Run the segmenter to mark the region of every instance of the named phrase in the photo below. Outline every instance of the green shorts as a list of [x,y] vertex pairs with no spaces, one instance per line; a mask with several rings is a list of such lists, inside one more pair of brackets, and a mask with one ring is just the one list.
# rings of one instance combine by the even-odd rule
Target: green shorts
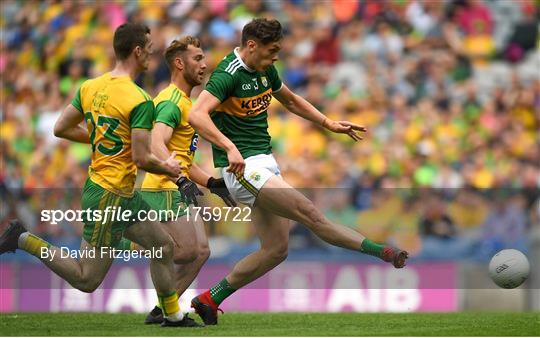
[[187,205],[181,197],[179,191],[174,190],[152,191],[146,191],[142,190],[140,194],[146,203],[154,210],[158,213],[158,220],[161,222],[165,222],[184,216],[187,212]]
[[[123,235],[123,232],[130,226],[138,222],[137,216],[139,211],[143,210],[147,213],[152,208],[144,201],[139,192],[136,191],[132,197],[125,197],[109,191],[103,188],[89,179],[87,179],[83,191],[81,205],[83,212],[83,221],[84,225],[83,236],[84,240],[93,246],[98,247],[116,247]],[[131,210],[131,215],[122,219],[119,214],[125,214],[126,210]]]

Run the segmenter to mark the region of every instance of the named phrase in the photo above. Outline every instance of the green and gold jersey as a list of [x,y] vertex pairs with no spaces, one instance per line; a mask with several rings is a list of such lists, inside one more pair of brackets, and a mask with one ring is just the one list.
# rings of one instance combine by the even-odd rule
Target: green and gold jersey
[[109,72],[99,77],[85,81],[81,86],[72,102],[73,106],[83,113],[87,124],[92,150],[91,163],[89,169],[89,176],[92,181],[107,190],[123,196],[132,196],[136,178],[137,168],[132,159],[131,142],[131,129],[151,129],[154,116],[154,105],[150,97],[127,76],[113,77]]
[[[194,155],[197,147],[198,136],[188,122],[189,113],[192,106],[192,101],[186,94],[171,83],[168,87],[161,91],[154,100],[156,111],[155,123],[159,122],[167,125],[174,129],[170,140],[167,146],[169,152],[176,151],[176,159],[180,161],[182,166],[184,166],[188,169],[182,171],[182,175],[189,177],[188,172],[192,164]],[[170,180],[167,176],[154,174],[150,173],[146,173],[142,186],[142,190],[178,190],[176,184]]]
[[[220,62],[211,76],[205,89],[222,102],[211,115],[213,121],[219,130],[233,142],[244,158],[260,154],[271,154],[270,137],[268,130],[268,117],[267,110],[272,99],[272,92],[280,91],[282,83],[274,66],[270,66],[265,72],[258,72],[251,69],[243,62],[238,53],[237,48]],[[225,167],[229,165],[226,151],[213,145],[213,157],[215,167]]]

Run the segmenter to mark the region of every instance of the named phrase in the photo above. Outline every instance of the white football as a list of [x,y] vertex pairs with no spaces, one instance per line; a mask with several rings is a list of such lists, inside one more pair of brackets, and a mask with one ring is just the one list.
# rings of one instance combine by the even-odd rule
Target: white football
[[530,265],[526,256],[520,251],[513,249],[505,249],[494,255],[491,260],[489,266],[489,274],[494,283],[503,288],[510,289],[518,287],[528,278],[530,270]]

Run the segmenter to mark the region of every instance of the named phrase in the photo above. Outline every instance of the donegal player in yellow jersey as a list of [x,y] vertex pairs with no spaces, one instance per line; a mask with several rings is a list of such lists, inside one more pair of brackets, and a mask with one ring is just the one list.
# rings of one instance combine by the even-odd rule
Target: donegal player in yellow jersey
[[[85,292],[93,292],[102,282],[114,259],[107,248],[115,247],[123,235],[146,248],[160,250],[162,254],[151,258],[150,263],[151,276],[165,315],[163,326],[198,326],[192,319],[184,318],[179,308],[177,295],[174,286],[173,257],[173,241],[156,222],[140,222],[132,217],[127,221],[105,216],[95,217],[100,212],[116,207],[131,211],[150,210],[149,206],[134,189],[137,167],[149,172],[166,175],[175,180],[180,176],[180,165],[174,153],[162,161],[152,154],[150,146],[150,131],[154,114],[154,105],[149,96],[133,82],[134,78],[148,67],[152,46],[149,27],[139,24],[126,23],[115,30],[113,45],[116,58],[115,68],[110,72],[96,78],[85,81],[81,86],[71,104],[67,106],[55,125],[54,132],[56,136],[79,142],[91,144],[92,155],[88,178],[85,184],[81,203],[82,209],[92,211],[84,214],[84,231],[79,252],[98,252],[92,255],[83,255],[78,259],[61,257],[59,249],[27,231],[18,220],[13,221],[0,238],[0,253],[21,249],[41,259],[44,264],[74,287]],[[80,127],[82,120],[86,120],[87,128]],[[44,253],[50,258],[45,260]]]
[[[218,194],[230,206],[233,202],[226,188],[223,179],[215,179],[198,167],[193,161],[197,145],[198,136],[189,123],[188,119],[192,104],[190,97],[192,88],[202,83],[206,68],[205,57],[198,39],[189,35],[178,40],[174,40],[165,52],[165,58],[171,72],[171,83],[157,95],[154,101],[156,112],[152,134],[152,151],[159,158],[167,158],[171,152],[176,152],[176,159],[182,163],[182,178],[178,186],[165,175],[146,173],[142,185],[141,197],[155,210],[159,210],[161,215],[166,215],[168,210],[173,217],[183,216],[177,212],[184,210],[191,203],[196,202],[196,195],[200,191],[192,181],[208,188],[214,193]],[[201,219],[191,220],[182,217],[177,219],[166,219],[161,223],[175,241],[174,260],[176,264],[176,291],[180,295],[189,287],[208,258],[210,253],[204,225]],[[157,305],[149,314],[145,320],[146,324],[162,323],[163,319],[163,310]],[[132,247],[128,241],[122,239],[121,248],[128,249]]]
[[333,223],[303,195],[292,187],[281,177],[279,167],[272,154],[268,132],[267,109],[273,96],[291,112],[320,125],[330,131],[347,134],[356,141],[362,139],[358,132],[366,130],[362,127],[347,121],[332,121],[301,97],[291,92],[281,81],[273,64],[277,60],[283,35],[281,25],[277,20],[255,19],[243,27],[241,45],[223,59],[211,76],[205,90],[201,94],[190,115],[189,122],[204,138],[212,142],[215,167],[220,167],[228,189],[236,200],[263,209],[268,224],[257,224],[257,233],[261,242],[261,248],[239,261],[225,278],[209,290],[192,300],[192,305],[206,324],[216,324],[218,305],[236,290],[258,278],[282,262],[287,257],[290,219],[306,226],[322,239],[331,244],[375,256],[400,268],[404,266],[408,255],[405,251],[372,242],[356,231],[341,225]]

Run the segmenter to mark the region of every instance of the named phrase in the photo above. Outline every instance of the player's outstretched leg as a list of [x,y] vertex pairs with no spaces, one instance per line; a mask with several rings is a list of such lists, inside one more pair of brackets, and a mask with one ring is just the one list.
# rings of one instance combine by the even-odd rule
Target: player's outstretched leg
[[[113,261],[113,255],[96,253],[95,258],[82,256],[80,260],[60,256],[60,249],[32,234],[27,231],[20,221],[14,219],[0,237],[0,253],[13,252],[17,249],[22,249],[37,257],[54,272],[74,287],[84,292],[93,292],[102,282]],[[174,283],[172,267],[172,242],[166,233],[162,232],[153,225],[139,223],[129,227],[126,233],[126,237],[134,239],[140,236],[140,241],[145,248],[161,248],[163,254],[161,258],[156,257],[151,259],[150,264],[151,274],[160,302],[165,313],[165,319],[161,326],[187,326],[192,327],[200,325],[188,317],[183,316],[179,310],[178,297],[174,289]],[[82,239],[80,250],[91,250],[95,248]]]
[[288,252],[288,244],[290,225],[289,220],[265,212],[262,218],[267,222],[255,222],[257,234],[261,243],[261,248],[240,260],[226,277],[217,284],[205,292],[192,299],[191,305],[202,319],[206,325],[217,325],[217,312],[221,311],[218,307],[223,301],[238,289],[255,280],[269,271],[286,259]]
[[406,264],[408,253],[400,249],[375,243],[366,238],[358,232],[343,225],[335,224],[328,220],[320,210],[308,199],[278,176],[272,176],[265,184],[258,194],[257,203],[260,207],[273,213],[305,225],[319,237],[323,240],[333,245],[357,251],[380,258],[384,261],[392,264],[396,268],[403,268]]
[[[75,288],[84,292],[92,292],[100,285],[104,278],[112,263],[113,258],[108,255],[102,255],[96,254],[95,258],[83,257],[79,260],[69,257],[62,257],[59,248],[54,246],[42,239],[27,231],[23,224],[18,220],[12,220],[8,227],[0,237],[0,255],[9,252],[15,252],[16,249],[21,249],[33,255],[41,260],[45,265]],[[80,252],[88,252],[95,248],[82,239],[80,248]]]

